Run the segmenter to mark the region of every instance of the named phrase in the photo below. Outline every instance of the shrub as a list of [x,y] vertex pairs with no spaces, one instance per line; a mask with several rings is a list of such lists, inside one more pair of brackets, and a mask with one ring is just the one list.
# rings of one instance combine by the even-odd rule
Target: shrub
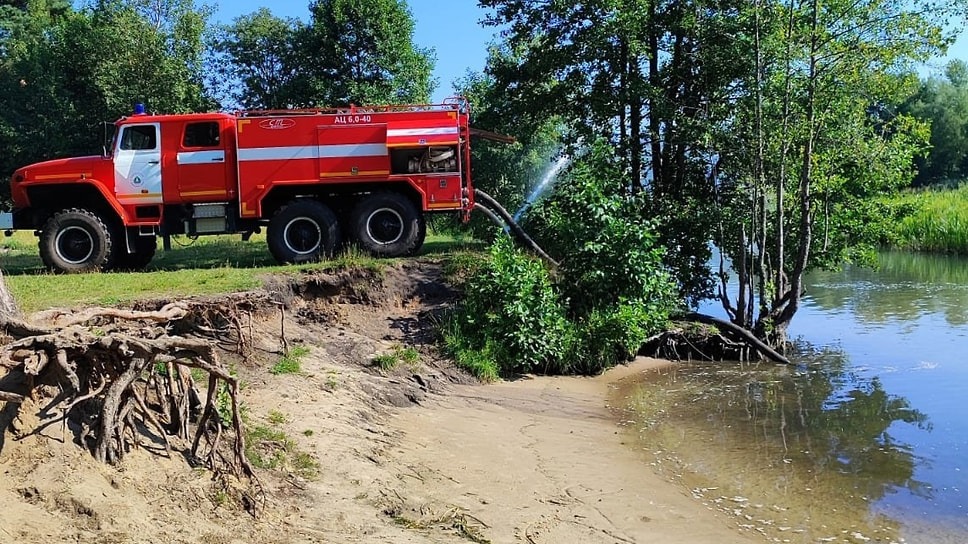
[[663,263],[664,249],[658,243],[654,223],[645,217],[648,207],[641,197],[633,195],[625,188],[619,164],[608,148],[599,145],[594,148],[589,157],[575,162],[566,179],[559,183],[549,197],[539,202],[527,217],[527,226],[546,249],[561,261],[559,282],[566,297],[573,317],[587,317],[597,309],[632,301],[648,301],[654,309],[674,305],[675,283]]
[[464,305],[458,319],[461,329],[474,349],[486,350],[504,373],[535,372],[556,372],[569,335],[568,325],[559,297],[543,264],[516,249],[509,237],[501,236],[492,246],[488,258],[466,284]]
[[498,236],[487,257],[478,263],[461,263],[466,272],[465,302],[442,326],[443,342],[458,364],[485,380],[521,372],[593,374],[631,358],[647,337],[664,327],[670,313],[677,305],[674,281],[662,263],[663,253],[651,222],[643,218],[646,208],[641,200],[622,191],[621,173],[606,150],[597,147],[588,159],[578,161],[548,198],[538,203],[526,224],[550,253],[563,263],[552,277],[542,262],[515,249],[507,236]]

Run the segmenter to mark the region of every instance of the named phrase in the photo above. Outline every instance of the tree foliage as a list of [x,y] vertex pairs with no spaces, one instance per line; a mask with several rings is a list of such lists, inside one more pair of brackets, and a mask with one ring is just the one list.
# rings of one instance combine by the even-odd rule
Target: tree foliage
[[644,218],[635,198],[615,190],[618,160],[604,144],[578,159],[560,182],[530,214],[528,224],[553,255],[563,263],[552,275],[539,261],[514,249],[507,237],[500,237],[491,249],[491,255],[467,283],[465,303],[445,330],[445,341],[460,362],[485,376],[526,372],[594,374],[632,357],[648,337],[663,328],[676,305],[674,281],[661,263],[662,252],[650,221]]
[[918,185],[926,185],[968,178],[968,65],[962,60],[953,60],[946,66],[944,78],[931,77],[921,82],[918,92],[903,104],[901,111],[931,124],[930,152],[916,160],[917,174],[914,182]]
[[256,12],[236,18],[231,25],[221,27],[214,42],[213,69],[215,79],[212,83],[225,104],[236,104],[245,109],[277,109],[305,105],[306,99],[301,88],[305,83],[305,78],[301,77],[305,58],[300,48],[300,38],[306,31],[305,25],[296,19],[284,19],[273,16],[267,8],[262,8]]
[[312,3],[309,23],[274,17],[266,8],[239,18],[229,25],[215,28],[208,22],[213,8],[196,4],[195,0],[90,0],[83,4],[60,0],[3,0],[0,4],[0,144],[0,203],[10,191],[6,181],[17,167],[51,158],[98,153],[103,143],[102,121],[112,121],[131,111],[135,103],[144,103],[150,112],[173,113],[208,111],[223,107],[264,108],[321,107],[357,104],[428,102],[432,88],[433,53],[413,44],[414,21],[404,0],[320,0]]
[[142,102],[154,111],[187,112],[209,109],[213,104],[206,96],[202,75],[203,34],[208,14],[189,1],[172,2],[152,21],[138,11],[148,5],[144,2],[98,2],[78,11],[41,0],[29,0],[23,9],[4,8],[0,41],[0,124],[0,173],[6,178],[15,168],[47,158],[88,154],[99,151],[102,142],[101,121],[113,120],[130,111],[135,103]]
[[[597,0],[575,4],[529,0],[481,0],[480,5],[495,9],[491,24],[507,26],[505,47],[515,54],[488,68],[497,88],[507,88],[517,110],[537,123],[556,115],[578,143],[597,137],[607,138],[617,151],[625,175],[616,180],[620,189],[645,195],[640,204],[658,223],[661,243],[669,248],[664,261],[675,270],[682,294],[693,300],[716,295],[734,322],[779,345],[801,301],[804,275],[810,268],[834,266],[864,256],[877,235],[879,208],[869,199],[895,190],[910,180],[912,159],[925,150],[926,127],[896,109],[914,89],[913,66],[939,51],[950,39],[945,22],[965,13],[963,0],[912,3],[901,0],[689,0]],[[732,262],[717,273],[709,269],[712,245]],[[739,289],[731,295],[727,278],[738,275]],[[713,279],[723,280],[714,292]]]
[[[562,125],[553,118],[539,124],[530,124],[521,120],[513,107],[511,95],[496,85],[493,76],[483,73],[469,73],[454,84],[461,96],[467,98],[475,128],[514,137],[516,142],[508,143],[475,138],[471,147],[472,158],[471,165],[474,185],[496,199],[512,212],[523,209],[528,198],[545,177],[562,151]],[[484,218],[473,216],[471,226],[475,235],[486,239],[493,231],[493,225]],[[496,48],[491,50],[488,65],[498,62],[507,53]]]
[[424,103],[428,102],[435,83],[431,76],[434,63],[433,51],[416,46],[413,41],[414,22],[405,0],[317,0],[310,4],[311,22],[304,43],[304,68],[309,76],[308,101],[321,105]]

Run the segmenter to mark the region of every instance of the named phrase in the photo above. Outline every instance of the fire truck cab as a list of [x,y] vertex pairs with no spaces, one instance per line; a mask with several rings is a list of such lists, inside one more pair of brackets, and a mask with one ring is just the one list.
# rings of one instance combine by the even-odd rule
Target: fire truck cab
[[281,263],[307,262],[330,256],[343,242],[355,243],[376,256],[402,256],[419,250],[426,234],[424,212],[457,212],[466,219],[473,206],[467,104],[456,98],[437,105],[360,107],[326,110],[321,109],[147,116],[141,111],[117,121],[112,145],[103,155],[52,160],[18,168],[11,181],[14,214],[0,219],[15,229],[33,229],[39,237],[40,256],[48,268],[66,273],[102,269],[141,269],[153,258],[159,236],[181,235],[194,236],[234,233],[249,234],[265,228],[270,253]]

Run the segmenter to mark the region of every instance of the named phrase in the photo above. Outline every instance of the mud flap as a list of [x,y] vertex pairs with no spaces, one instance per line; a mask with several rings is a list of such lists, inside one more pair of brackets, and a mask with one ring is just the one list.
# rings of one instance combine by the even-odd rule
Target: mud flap
[[9,230],[13,229],[13,214],[4,212],[5,213],[0,213],[0,230]]

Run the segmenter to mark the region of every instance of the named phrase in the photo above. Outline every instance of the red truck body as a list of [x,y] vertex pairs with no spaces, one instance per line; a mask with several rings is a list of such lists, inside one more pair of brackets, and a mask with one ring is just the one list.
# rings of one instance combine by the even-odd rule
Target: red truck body
[[376,255],[399,256],[419,250],[425,234],[424,212],[458,212],[466,219],[474,204],[470,168],[468,108],[461,99],[433,105],[170,115],[135,115],[118,120],[111,149],[100,156],[59,159],[18,168],[11,181],[14,229],[34,229],[40,237],[40,255],[48,267],[62,271],[144,267],[153,256],[157,236],[252,233],[266,226],[270,252],[281,262],[309,261],[325,257],[345,241],[355,242]]

